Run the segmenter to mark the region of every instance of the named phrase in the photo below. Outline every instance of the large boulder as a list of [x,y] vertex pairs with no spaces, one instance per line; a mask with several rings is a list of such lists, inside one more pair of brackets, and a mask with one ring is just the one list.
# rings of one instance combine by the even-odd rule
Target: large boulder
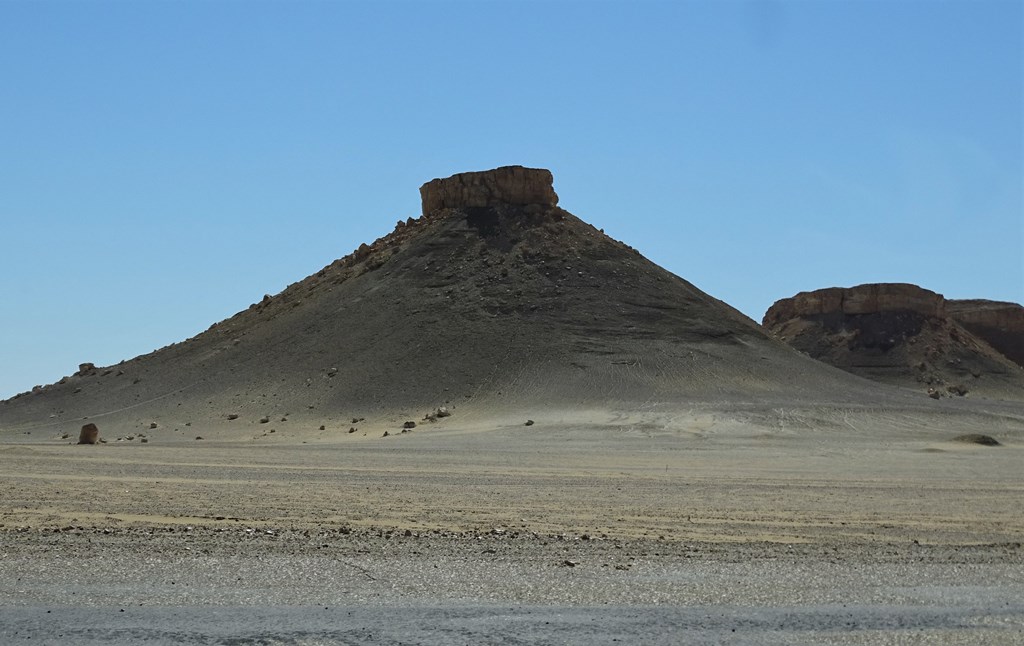
[[93,423],[87,423],[81,427],[78,444],[96,444],[99,440],[99,434],[98,427]]

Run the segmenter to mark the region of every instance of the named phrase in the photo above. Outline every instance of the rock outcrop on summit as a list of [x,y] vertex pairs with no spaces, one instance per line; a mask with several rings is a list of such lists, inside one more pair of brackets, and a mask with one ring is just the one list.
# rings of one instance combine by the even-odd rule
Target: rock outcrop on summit
[[551,172],[545,169],[536,169],[519,166],[508,166],[489,171],[460,173],[445,179],[435,179],[420,187],[423,216],[448,208],[475,208],[508,205],[554,207],[558,202],[558,197],[553,188],[553,178]]
[[193,338],[111,367],[95,367],[0,404],[0,425],[8,427],[102,417],[104,429],[158,422],[162,428],[212,424],[236,430],[266,417],[282,428],[308,417],[315,426],[349,427],[355,418],[407,420],[443,405],[459,420],[475,409],[493,415],[506,410],[517,425],[538,409],[665,410],[700,402],[855,402],[888,396],[875,386],[807,358],[769,337],[757,323],[559,207],[549,170],[508,167],[432,180],[422,187],[423,216],[401,220],[393,232],[358,249],[276,295],[266,297]]
[[[799,294],[776,302],[765,314],[762,324],[776,337],[814,358],[860,376],[892,384],[927,391],[932,397],[961,396],[971,393],[1018,399],[1024,398],[1024,370],[986,341],[993,338],[1005,348],[1024,337],[1014,335],[994,314],[962,305],[963,301],[948,301],[941,295],[913,284],[864,284],[850,288],[828,288]],[[964,323],[971,320],[973,328],[986,330],[986,336],[976,336]]]

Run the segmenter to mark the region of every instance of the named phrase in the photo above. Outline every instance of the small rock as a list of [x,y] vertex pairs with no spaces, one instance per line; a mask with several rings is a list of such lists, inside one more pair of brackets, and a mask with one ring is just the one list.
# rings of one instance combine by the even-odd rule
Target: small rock
[[579,563],[579,562],[567,559],[561,564],[566,567],[574,567],[580,564]]
[[268,423],[270,421],[269,418],[270,417],[262,417],[259,421],[259,423],[264,424]]
[[385,431],[382,436],[382,437],[386,437],[390,436],[390,435],[389,431],[385,430]]
[[1001,446],[1001,443],[992,436],[981,434],[966,434],[954,437],[952,441],[989,446]]
[[140,442],[143,443],[148,443],[149,441],[149,439],[147,438],[141,438]]
[[322,431],[327,429],[326,428],[325,425],[321,425],[318,429]]
[[534,425],[535,422],[531,419],[529,419],[523,424],[526,426],[530,426]]
[[233,420],[238,419],[239,415],[237,414],[228,414],[227,417],[228,420]]
[[350,428],[348,432],[349,434],[357,432],[357,428],[355,427],[350,427]]
[[441,418],[447,417],[451,416],[451,412],[449,410],[446,406],[440,406],[436,411],[436,417]]
[[195,440],[202,440],[205,439],[201,436],[196,436]]
[[403,429],[412,429],[416,427],[416,422],[412,421],[405,421],[403,425]]
[[154,429],[158,428],[158,424],[155,422],[151,422],[149,426],[150,429]]

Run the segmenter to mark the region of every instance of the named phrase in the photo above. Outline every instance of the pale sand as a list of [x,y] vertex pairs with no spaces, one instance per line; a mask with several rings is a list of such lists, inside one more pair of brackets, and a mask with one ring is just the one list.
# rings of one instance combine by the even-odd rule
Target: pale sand
[[[529,427],[521,415],[466,413],[400,433],[400,418],[321,430],[315,420],[146,430],[147,439],[78,447],[49,429],[3,435],[0,447],[0,617],[8,628],[0,637],[58,644],[70,636],[83,643],[172,643],[179,640],[250,639],[257,643],[486,643],[499,637],[542,643],[613,643],[644,638],[652,643],[1013,643],[1024,634],[1021,599],[1024,595],[1024,479],[1021,423],[1012,412],[931,415],[916,411],[742,408],[623,414],[597,410],[535,410]],[[990,447],[952,441],[959,434],[985,430],[1004,444]],[[309,607],[348,608],[347,614],[317,615]],[[380,605],[405,608],[399,617],[373,610]],[[226,608],[213,618],[198,608],[212,605]],[[95,607],[96,612],[61,613],[61,609]],[[503,610],[486,604],[516,604]]]

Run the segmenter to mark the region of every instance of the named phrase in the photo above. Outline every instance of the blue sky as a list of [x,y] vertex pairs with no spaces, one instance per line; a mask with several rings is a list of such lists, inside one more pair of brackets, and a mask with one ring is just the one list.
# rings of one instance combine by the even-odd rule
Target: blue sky
[[435,177],[511,164],[550,168],[562,206],[757,320],[773,301],[803,290],[884,281],[912,282],[952,297],[1024,301],[1024,67],[1022,3],[986,1],[648,2],[34,2],[0,1],[0,290],[0,398],[73,373],[81,361],[110,364],[186,338],[389,231],[398,219],[419,215],[418,186]]

